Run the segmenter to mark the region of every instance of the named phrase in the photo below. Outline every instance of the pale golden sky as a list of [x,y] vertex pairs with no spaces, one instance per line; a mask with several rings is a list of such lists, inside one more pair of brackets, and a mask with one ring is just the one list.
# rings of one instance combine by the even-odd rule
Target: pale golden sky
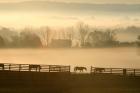
[[[55,1],[60,2],[58,1],[63,2],[63,1],[66,2],[79,2],[92,3],[136,3],[134,4],[140,3],[140,0],[31,0],[34,1]],[[32,1],[30,0],[0,0],[0,2],[15,2],[28,1]]]
[[[42,5],[42,3],[37,5],[31,2],[27,4],[21,4],[23,5],[17,4],[1,4],[0,9],[0,26],[18,28],[23,28],[28,26],[35,27],[48,26],[61,27],[75,25],[77,22],[82,21],[88,24],[92,25],[96,27],[111,27],[126,26],[133,25],[140,26],[140,6],[138,5],[129,5],[129,4],[125,6],[123,5],[117,5],[109,6],[105,4],[106,5],[99,5],[92,7],[91,8],[92,5],[91,4],[89,8],[89,4],[78,4],[80,6],[78,6],[74,4],[69,4],[63,3],[62,7],[58,2],[58,4],[48,3]],[[140,0],[31,0],[34,1],[44,1],[71,2],[78,2],[83,3],[81,2],[90,3],[128,3],[135,4],[139,3],[140,5]],[[15,2],[28,1],[32,1],[30,0],[0,0],[0,3],[5,2]],[[84,10],[83,8],[84,6]]]

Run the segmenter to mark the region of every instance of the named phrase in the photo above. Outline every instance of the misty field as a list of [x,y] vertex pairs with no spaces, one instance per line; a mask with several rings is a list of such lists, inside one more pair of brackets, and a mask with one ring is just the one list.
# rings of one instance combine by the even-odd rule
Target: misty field
[[101,67],[122,67],[127,68],[125,67],[132,68],[139,68],[140,66],[140,49],[136,48],[105,48],[81,49],[61,49],[56,49],[52,48],[54,49],[1,49],[0,52],[0,62],[5,63],[13,63],[20,64],[18,63],[29,64],[40,64],[59,65],[71,65],[73,69],[74,66],[87,66],[87,68],[90,68],[90,66]]

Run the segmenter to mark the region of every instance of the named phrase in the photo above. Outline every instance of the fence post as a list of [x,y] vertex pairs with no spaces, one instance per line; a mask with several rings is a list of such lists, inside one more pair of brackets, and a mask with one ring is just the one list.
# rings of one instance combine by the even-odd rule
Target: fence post
[[19,71],[21,71],[21,64],[19,64]]
[[111,75],[112,73],[112,68],[110,68],[111,70]]
[[59,72],[62,72],[61,69],[63,67],[59,66],[58,69],[59,67]]
[[91,65],[90,72],[92,75],[92,67]]
[[134,68],[134,77],[136,74],[136,70]]
[[9,70],[11,70],[11,64],[9,64]]
[[49,71],[50,73],[50,68],[51,68],[49,64]]
[[123,69],[123,75],[126,76],[127,74],[127,70],[125,69]]
[[41,69],[41,68],[40,64],[39,67],[39,73]]
[[70,73],[71,67],[70,65],[68,66],[69,70],[68,72]]
[[29,66],[28,70],[31,71],[30,64],[27,65]]
[[5,70],[5,65],[3,63],[3,67],[2,70]]

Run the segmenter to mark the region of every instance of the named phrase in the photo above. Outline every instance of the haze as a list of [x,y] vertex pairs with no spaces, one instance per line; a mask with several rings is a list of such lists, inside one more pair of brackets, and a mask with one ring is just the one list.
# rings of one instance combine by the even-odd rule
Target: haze
[[[122,34],[120,31],[118,38],[119,36],[119,41],[131,41],[135,42],[137,40],[137,36],[140,32],[140,17],[139,19],[140,13],[140,1],[138,0],[85,0],[48,0],[31,0],[33,1],[25,0],[0,0],[0,26],[5,27],[19,29],[30,26],[33,27],[49,26],[54,27],[63,27],[63,28],[75,25],[77,22],[81,21],[92,26],[96,28],[109,28],[128,27],[126,30],[119,30],[125,33]],[[37,50],[1,50],[0,55],[1,59],[1,63],[2,62],[10,63],[8,62],[17,63],[29,62],[31,63],[54,64],[61,64],[65,65],[66,64],[75,65],[79,64],[80,65],[93,65],[98,67],[102,66],[102,67],[106,66],[113,67],[140,67],[140,64],[138,63],[140,59],[139,55],[136,52],[135,48],[129,49],[131,48],[129,48],[125,50],[123,49],[116,49],[118,50],[112,49],[104,49],[100,51],[99,49],[88,50],[77,50],[79,51],[71,50],[59,50]],[[17,39],[16,37],[15,41],[15,43]],[[128,34],[126,37],[126,33]],[[132,66],[132,62],[134,62],[133,64]],[[8,34],[4,35],[7,36]],[[21,30],[16,30],[19,31]],[[79,55],[78,57],[76,56]],[[124,55],[126,56],[121,56]]]
[[[134,4],[140,3],[140,1],[138,0],[31,0],[34,1],[49,1],[62,2],[74,2],[87,3],[136,3]],[[0,2],[9,2],[7,3],[12,2],[19,2],[28,1],[32,1],[30,0],[0,0]]]

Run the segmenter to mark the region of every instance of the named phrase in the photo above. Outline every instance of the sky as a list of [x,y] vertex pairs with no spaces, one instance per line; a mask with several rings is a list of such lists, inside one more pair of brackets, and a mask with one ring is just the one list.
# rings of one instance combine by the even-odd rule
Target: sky
[[[82,2],[87,3],[125,3],[123,4],[127,3],[129,3],[133,4],[131,3],[135,4],[140,3],[140,0],[43,0],[44,1],[50,1],[63,2],[77,2],[84,3]],[[29,0],[0,0],[0,2],[16,2],[29,1],[30,1],[32,0]],[[43,1],[41,0],[37,0],[36,1],[41,1]],[[36,0],[34,0],[31,1],[34,1],[35,1]]]
[[[118,5],[114,6],[102,5],[104,6],[95,6],[94,4],[89,6],[90,5],[86,3],[116,3],[114,4],[119,3],[125,4],[129,3],[132,4],[136,4],[140,3],[140,0],[32,0],[32,1],[32,3],[24,3],[18,4],[14,2],[16,2],[31,1],[31,0],[0,0],[1,3],[6,2],[10,2],[13,4],[6,4],[8,5],[2,4],[0,6],[0,21],[1,19],[0,26],[1,26],[13,28],[22,28],[30,26],[33,27],[49,26],[54,27],[67,27],[72,26],[81,21],[95,27],[114,27],[123,26],[136,25],[140,26],[140,17],[139,19],[140,13],[140,7],[139,5],[125,6],[124,5],[120,6]],[[65,3],[61,4],[51,4],[55,2],[77,2],[81,3],[85,2],[85,4],[75,5],[74,3],[70,4]],[[37,4],[33,2],[36,1],[54,1],[54,2],[47,4],[48,2],[42,4],[42,3]]]

